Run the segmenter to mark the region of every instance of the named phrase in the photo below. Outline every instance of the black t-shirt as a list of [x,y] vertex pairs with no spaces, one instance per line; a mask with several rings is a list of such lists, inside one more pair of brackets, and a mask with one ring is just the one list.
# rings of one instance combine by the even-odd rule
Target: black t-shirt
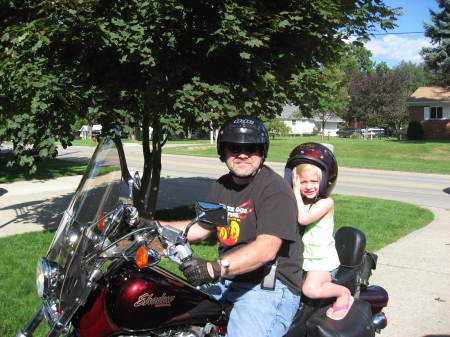
[[[227,205],[228,212],[228,227],[217,227],[217,234],[220,242],[219,253],[222,256],[255,240],[259,234],[268,234],[281,238],[283,242],[278,253],[277,279],[284,283],[294,294],[299,294],[301,285],[303,244],[299,237],[297,221],[297,208],[294,194],[286,182],[270,168],[264,166],[251,183],[244,185],[238,185],[233,182],[231,174],[224,175],[214,183],[208,196],[208,201]],[[260,283],[264,275],[264,266],[251,272],[230,277],[234,280],[255,283]]]

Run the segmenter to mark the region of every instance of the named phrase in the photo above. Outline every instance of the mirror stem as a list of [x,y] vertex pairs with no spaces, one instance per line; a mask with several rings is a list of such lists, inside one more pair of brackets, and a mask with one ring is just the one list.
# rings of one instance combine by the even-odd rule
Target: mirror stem
[[187,225],[183,233],[182,234],[182,239],[183,237],[186,241],[187,240],[187,236],[190,228],[196,223],[200,220],[199,219],[205,215],[205,212],[201,212]]

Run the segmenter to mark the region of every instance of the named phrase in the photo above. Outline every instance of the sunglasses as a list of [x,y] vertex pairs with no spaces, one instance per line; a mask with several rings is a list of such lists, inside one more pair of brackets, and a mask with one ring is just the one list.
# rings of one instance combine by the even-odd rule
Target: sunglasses
[[260,146],[256,144],[241,144],[230,143],[226,144],[226,149],[233,154],[242,154],[240,153],[248,154],[261,153],[260,148]]

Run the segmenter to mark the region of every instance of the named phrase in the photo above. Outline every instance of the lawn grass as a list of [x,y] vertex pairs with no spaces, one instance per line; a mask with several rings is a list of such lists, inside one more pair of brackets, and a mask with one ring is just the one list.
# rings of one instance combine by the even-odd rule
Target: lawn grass
[[[40,304],[35,289],[35,267],[37,259],[45,255],[54,234],[52,231],[45,231],[12,236],[0,239],[0,256],[2,260],[2,268],[0,268],[0,336],[13,336],[26,324]],[[334,195],[336,207],[335,215],[336,221],[336,230],[343,226],[354,226],[364,231],[367,237],[367,250],[375,251],[415,230],[424,226],[432,221],[433,215],[430,211],[416,206],[400,202],[341,195]],[[156,214],[159,219],[172,220],[191,218],[194,213],[193,206],[160,211]],[[216,241],[211,240],[200,244],[193,245],[194,254],[209,259],[214,259],[217,255]],[[38,337],[45,336],[46,325],[44,321],[33,336]],[[170,264],[170,270],[179,274],[177,266]],[[164,261],[163,266],[169,266],[168,262]]]
[[37,162],[37,171],[31,174],[28,167],[15,166],[11,167],[7,167],[7,163],[10,159],[9,154],[0,154],[0,183],[9,183],[26,180],[37,179],[52,179],[64,176],[79,175],[83,175],[86,169],[86,164],[78,162],[58,159],[47,159]]
[[[0,165],[0,183],[10,183],[19,181],[35,179],[39,180],[50,179],[54,179],[59,177],[77,175],[84,175],[87,165],[83,163],[72,161],[56,159],[46,159],[37,163],[38,165],[36,172],[30,173],[28,169],[24,167],[6,167],[6,165]],[[99,176],[113,171],[120,170],[120,166],[105,166],[100,168]],[[2,164],[2,155],[0,155],[0,164]]]
[[[320,142],[332,144],[334,148],[334,153],[338,162],[339,166],[416,172],[429,173],[450,174],[450,141],[404,141],[388,138],[369,140],[329,137],[322,140],[320,137],[286,137],[270,141],[268,161],[285,162],[293,148],[302,143],[309,142]],[[217,157],[216,145],[207,144],[193,145],[171,148],[163,148],[163,154],[177,154],[201,156]]]

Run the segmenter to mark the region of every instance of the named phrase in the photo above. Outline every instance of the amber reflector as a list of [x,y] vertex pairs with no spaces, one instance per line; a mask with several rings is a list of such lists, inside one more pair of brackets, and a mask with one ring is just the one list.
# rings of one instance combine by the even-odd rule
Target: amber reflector
[[104,219],[105,215],[104,214],[100,214],[102,215],[99,215],[97,219],[98,219],[99,222],[97,224],[97,228],[101,231],[103,231],[105,229],[106,225],[106,220]]
[[143,268],[147,266],[148,264],[148,251],[146,247],[141,247],[137,249],[136,254],[136,264],[139,268]]
[[97,225],[98,229],[101,231],[103,231],[105,229],[106,221],[102,220],[103,221],[99,221]]

